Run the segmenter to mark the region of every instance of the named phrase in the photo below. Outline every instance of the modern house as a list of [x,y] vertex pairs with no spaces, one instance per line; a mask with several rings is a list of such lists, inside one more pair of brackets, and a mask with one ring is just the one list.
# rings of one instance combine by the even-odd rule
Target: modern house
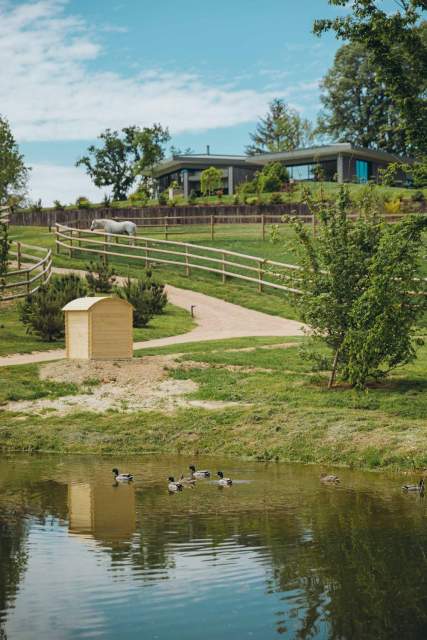
[[222,183],[223,194],[233,194],[236,186],[245,181],[253,179],[256,172],[262,168],[261,164],[257,165],[256,163],[248,164],[246,155],[214,155],[209,153],[197,155],[175,155],[157,165],[152,174],[156,182],[158,192],[162,192],[168,189],[173,183],[177,183],[179,188],[183,193],[184,197],[189,197],[191,190],[200,195],[201,189],[201,171],[213,166],[221,170],[223,174]]
[[209,153],[198,155],[175,155],[154,167],[153,175],[159,192],[168,189],[172,183],[176,182],[186,198],[192,190],[199,195],[201,174],[204,169],[213,166],[221,169],[223,173],[223,182],[222,189],[225,194],[233,194],[238,185],[254,178],[255,174],[270,162],[281,162],[287,167],[291,179],[296,181],[315,180],[319,167],[322,171],[323,179],[327,181],[335,180],[340,183],[379,181],[379,170],[387,167],[390,163],[399,161],[412,162],[407,158],[403,158],[390,153],[353,146],[350,142],[305,148],[284,152],[259,154],[251,156],[237,155],[213,155]]
[[363,183],[371,180],[377,182],[379,178],[379,170],[385,168],[391,163],[399,161],[404,162],[412,162],[407,158],[403,158],[391,153],[353,146],[349,143],[338,143],[334,144],[300,149],[289,152],[267,153],[246,158],[249,165],[252,161],[257,167],[276,161],[282,162],[287,168],[291,179],[298,180],[314,180],[318,167],[322,169],[323,179],[327,181],[335,180],[340,183],[353,182]]

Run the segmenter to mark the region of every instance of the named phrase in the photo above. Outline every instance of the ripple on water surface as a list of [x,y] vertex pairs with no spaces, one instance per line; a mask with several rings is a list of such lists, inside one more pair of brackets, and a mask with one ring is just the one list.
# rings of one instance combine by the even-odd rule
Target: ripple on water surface
[[227,460],[200,460],[198,466],[224,470],[235,481],[232,487],[221,490],[210,480],[199,481],[196,487],[171,496],[167,491],[167,477],[173,473],[177,478],[190,462],[179,457],[117,460],[119,468],[132,470],[137,480],[131,485],[112,486],[111,459],[33,457],[15,456],[3,463],[0,469],[0,609],[0,627],[9,639],[139,638],[164,640],[172,638],[215,640],[231,635],[235,638],[379,638],[423,638],[427,636],[426,580],[427,534],[426,502],[418,496],[402,495],[400,478],[340,471],[341,486],[324,486],[319,481],[321,468],[237,463]]

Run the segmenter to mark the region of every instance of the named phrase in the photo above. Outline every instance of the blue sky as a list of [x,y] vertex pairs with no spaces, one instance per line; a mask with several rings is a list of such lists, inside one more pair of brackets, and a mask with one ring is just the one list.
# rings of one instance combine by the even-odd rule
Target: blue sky
[[306,117],[314,119],[319,109],[319,81],[331,64],[338,44],[331,34],[318,39],[311,32],[313,19],[337,14],[325,0],[255,0],[216,0],[212,4],[196,0],[151,2],[147,0],[0,0],[0,110],[9,120],[28,163],[33,167],[30,198],[40,198],[47,203],[58,197],[67,202],[82,194],[99,197],[82,171],[74,168],[74,162],[107,126],[115,129],[132,124],[143,126],[158,122],[170,128],[174,145],[201,153],[209,143],[212,153],[241,153],[248,142],[248,135],[273,97],[282,97]]

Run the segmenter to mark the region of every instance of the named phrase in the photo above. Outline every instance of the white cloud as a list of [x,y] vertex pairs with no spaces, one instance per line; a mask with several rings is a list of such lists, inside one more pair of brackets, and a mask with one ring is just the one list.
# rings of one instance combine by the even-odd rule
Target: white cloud
[[109,189],[97,189],[93,184],[82,168],[60,166],[45,164],[33,164],[30,174],[29,185],[29,192],[32,200],[37,200],[40,198],[45,206],[52,205],[54,200],[58,200],[64,204],[74,203],[77,197],[82,196],[88,197],[93,202],[98,202],[102,200],[105,194],[109,193]]
[[[264,110],[273,93],[267,90],[240,89],[226,84],[211,86],[197,75],[183,72],[168,72],[161,69],[144,68],[136,75],[125,77],[115,72],[96,71],[89,63],[104,53],[95,33],[78,17],[66,15],[64,11],[65,2],[61,0],[40,0],[15,6],[9,3],[0,4],[0,98],[1,110],[10,120],[19,141],[42,141],[92,139],[105,127],[118,128],[132,123],[143,125],[159,122],[170,127],[173,134],[229,126],[251,121]],[[101,24],[99,31],[106,29]]]

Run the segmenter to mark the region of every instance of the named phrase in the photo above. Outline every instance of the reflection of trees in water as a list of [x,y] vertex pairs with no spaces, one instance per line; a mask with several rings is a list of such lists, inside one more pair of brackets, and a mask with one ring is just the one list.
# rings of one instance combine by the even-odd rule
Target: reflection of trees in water
[[4,627],[8,608],[15,599],[17,594],[22,576],[26,568],[27,560],[26,542],[28,531],[27,523],[24,519],[24,514],[4,510],[0,508],[0,639],[6,638]]
[[[92,504],[94,528],[91,533],[104,553],[108,553],[113,566],[131,564],[136,580],[148,585],[172,575],[177,551],[182,555],[195,553],[193,543],[201,540],[206,558],[220,560],[224,547],[235,548],[237,564],[239,560],[239,547],[254,551],[266,572],[266,592],[280,594],[283,604],[275,614],[276,631],[284,634],[298,619],[298,638],[322,637],[355,640],[400,638],[404,640],[427,637],[427,607],[425,601],[427,581],[427,539],[424,506],[417,496],[402,496],[395,493],[346,490],[313,486],[313,491],[298,492],[298,477],[294,487],[284,483],[274,487],[275,496],[272,502],[264,484],[254,484],[247,490],[236,485],[229,493],[218,494],[214,487],[184,491],[180,496],[168,496],[163,483],[144,487],[129,501],[127,523],[136,522],[135,530],[128,525],[109,536],[109,524],[114,517],[115,507],[110,503],[111,514],[106,513],[109,500],[105,487]],[[29,513],[43,523],[50,515],[63,521],[68,515],[69,485],[52,480],[27,480],[8,489],[7,502],[14,505],[15,515],[3,518],[0,533],[0,610],[4,610],[17,591],[26,565],[25,545],[28,528],[24,515]],[[97,486],[96,478],[87,486]]]
[[10,484],[0,497],[0,640],[6,639],[4,628],[7,615],[7,610],[15,599],[26,568],[28,559],[27,542],[31,522],[28,516],[32,516],[38,523],[43,525],[51,516],[62,519],[66,518],[66,486],[54,481],[44,481],[28,482],[22,485],[17,481]]

